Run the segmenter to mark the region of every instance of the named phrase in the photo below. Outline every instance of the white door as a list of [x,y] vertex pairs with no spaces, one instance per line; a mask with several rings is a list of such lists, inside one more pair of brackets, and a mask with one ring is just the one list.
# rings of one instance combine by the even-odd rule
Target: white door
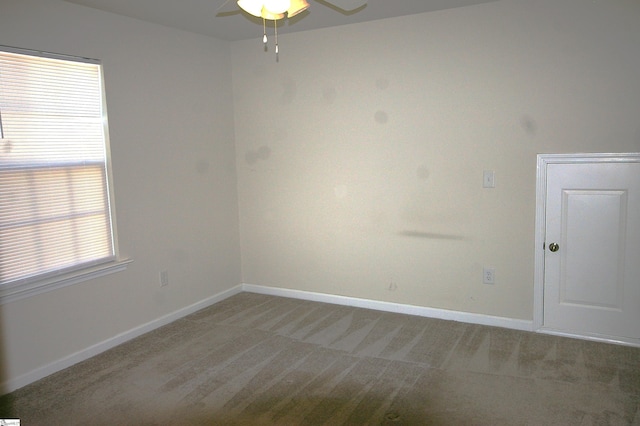
[[640,161],[600,161],[600,162],[554,163],[546,164],[546,196],[544,250],[543,328],[551,331],[640,344]]

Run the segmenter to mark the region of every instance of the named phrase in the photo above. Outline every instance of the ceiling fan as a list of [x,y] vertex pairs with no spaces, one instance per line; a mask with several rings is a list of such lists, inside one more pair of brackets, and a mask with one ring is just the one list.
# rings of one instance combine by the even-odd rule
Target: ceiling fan
[[[309,9],[310,5],[306,0],[237,0],[236,3],[241,10],[251,15],[263,19],[263,41],[266,49],[267,40],[266,27],[266,21],[273,21],[275,32],[275,52],[278,56],[277,21],[286,18],[291,18]],[[346,14],[363,7],[367,4],[367,0],[318,0],[318,3],[342,12]],[[227,0],[217,9],[219,10],[226,6],[231,0]]]
[[[240,9],[256,17],[271,20],[278,20],[286,17],[290,18],[310,8],[309,3],[305,0],[237,0],[236,2]],[[364,6],[368,0],[321,0],[320,3],[330,7],[332,6],[343,12],[350,12]],[[231,1],[227,0],[217,9],[221,9]]]

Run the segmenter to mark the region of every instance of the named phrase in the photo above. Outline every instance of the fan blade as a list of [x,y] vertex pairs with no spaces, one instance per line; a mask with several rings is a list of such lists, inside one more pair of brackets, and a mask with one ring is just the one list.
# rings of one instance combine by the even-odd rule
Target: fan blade
[[325,2],[330,4],[345,11],[351,11],[359,8],[367,4],[367,0],[324,0]]
[[219,12],[222,9],[228,4],[230,0],[226,0],[214,10],[214,14]]
[[226,17],[230,16],[239,15],[242,13],[241,10],[236,3],[236,0],[232,1],[230,0],[226,0],[218,6],[214,12],[216,17]]

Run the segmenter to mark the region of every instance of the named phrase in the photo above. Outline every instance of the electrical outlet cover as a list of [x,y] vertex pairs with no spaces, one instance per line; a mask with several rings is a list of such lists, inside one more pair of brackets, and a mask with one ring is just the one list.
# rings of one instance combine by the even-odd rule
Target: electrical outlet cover
[[495,269],[491,268],[485,268],[487,267],[483,268],[483,283],[486,284],[494,284],[495,282]]

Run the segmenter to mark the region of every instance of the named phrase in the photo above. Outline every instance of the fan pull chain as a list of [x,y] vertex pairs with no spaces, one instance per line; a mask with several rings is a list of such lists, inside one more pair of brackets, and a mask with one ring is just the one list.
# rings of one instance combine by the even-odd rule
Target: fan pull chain
[[263,19],[263,42],[265,45],[266,48],[267,41],[266,26],[266,22],[264,18]]
[[[280,60],[279,59],[278,33],[277,32],[277,20],[274,20],[275,36],[275,47],[276,61]],[[263,44],[264,42],[265,52],[267,49],[267,44],[268,40],[266,30],[266,21],[264,17],[263,18]]]
[[277,20],[274,20],[275,36],[275,49],[276,57],[277,57],[279,52],[278,41],[277,22]]

